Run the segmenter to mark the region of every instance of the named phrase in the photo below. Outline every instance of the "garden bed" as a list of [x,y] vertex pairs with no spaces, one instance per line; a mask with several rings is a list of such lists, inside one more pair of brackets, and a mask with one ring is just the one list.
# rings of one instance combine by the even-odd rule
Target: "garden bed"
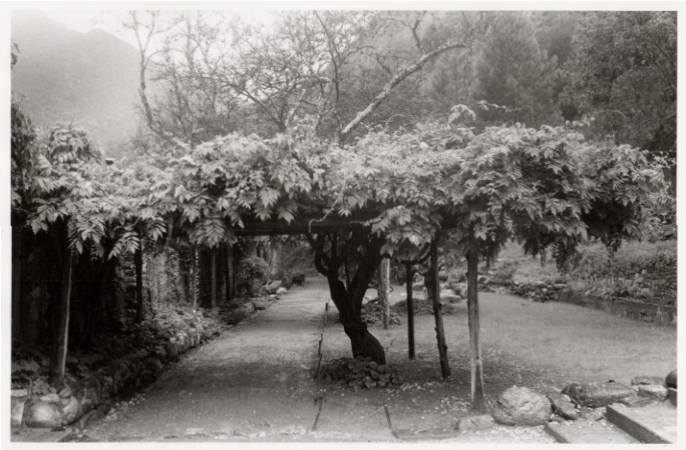
[[234,299],[228,308],[209,310],[197,309],[187,305],[157,305],[154,317],[121,333],[104,337],[89,350],[71,352],[67,360],[67,368],[64,382],[60,384],[50,383],[49,361],[43,349],[15,349],[12,359],[11,427],[22,427],[58,429],[87,417],[90,412],[117,396],[131,390],[139,389],[153,381],[160,375],[166,365],[178,359],[180,355],[214,337],[230,326],[246,318],[256,310],[263,309],[276,299],[276,294],[268,297],[244,299]]

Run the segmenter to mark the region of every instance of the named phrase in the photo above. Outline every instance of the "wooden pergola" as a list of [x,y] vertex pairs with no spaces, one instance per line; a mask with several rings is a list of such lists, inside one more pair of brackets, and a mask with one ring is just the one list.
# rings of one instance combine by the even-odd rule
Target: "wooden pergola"
[[[416,354],[415,347],[413,288],[413,278],[416,266],[429,261],[427,289],[432,303],[441,372],[443,379],[451,375],[447,354],[447,347],[440,300],[440,286],[438,264],[438,232],[432,240],[430,244],[419,250],[418,255],[412,259],[399,259],[406,269],[407,332],[408,340],[408,359],[415,359]],[[378,216],[379,211],[373,210],[365,210],[347,217],[336,216],[332,217],[307,214],[297,216],[292,222],[288,223],[284,220],[261,221],[253,220],[245,222],[241,229],[231,225],[230,230],[236,235],[248,237],[255,236],[299,235],[329,233],[356,228],[365,228],[368,220]],[[469,321],[469,329],[478,329],[478,310],[473,315],[470,308]],[[444,223],[444,229],[454,228],[455,218],[446,213]]]

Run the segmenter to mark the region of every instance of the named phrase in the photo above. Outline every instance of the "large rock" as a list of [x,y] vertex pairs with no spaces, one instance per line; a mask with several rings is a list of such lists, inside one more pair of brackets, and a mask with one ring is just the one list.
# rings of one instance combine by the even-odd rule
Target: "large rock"
[[665,379],[665,386],[669,388],[677,388],[677,373],[676,369],[675,369],[668,374]]
[[602,383],[596,383],[580,384],[574,383],[570,384],[563,389],[562,393],[567,395],[577,404],[594,408],[606,406],[616,402],[620,402],[624,399],[633,396],[634,392],[632,388],[623,384],[612,381]]
[[507,425],[516,425],[535,426],[544,424],[548,422],[552,413],[551,404],[546,396],[528,388],[514,386],[504,391],[498,399],[492,413],[495,420],[499,423]]
[[563,418],[567,420],[577,420],[579,417],[579,413],[575,406],[567,395],[555,392],[551,392],[546,395],[550,401],[552,405],[553,412]]
[[62,426],[64,423],[64,417],[58,404],[38,400],[26,402],[24,414],[24,424],[29,427],[40,428],[54,428]]
[[493,417],[488,414],[483,414],[485,415],[471,416],[462,418],[458,421],[456,425],[456,429],[461,432],[477,431],[491,428],[495,425],[495,421]]

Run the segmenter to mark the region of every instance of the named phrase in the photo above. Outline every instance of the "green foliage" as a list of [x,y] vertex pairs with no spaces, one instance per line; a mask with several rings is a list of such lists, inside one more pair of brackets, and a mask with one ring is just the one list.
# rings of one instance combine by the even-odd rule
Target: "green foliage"
[[269,267],[267,262],[262,258],[255,256],[249,256],[241,260],[238,267],[238,278],[237,282],[239,289],[243,289],[252,294],[256,294],[252,289],[252,283],[256,281],[264,284],[269,278]]
[[34,129],[29,119],[22,111],[19,104],[12,101],[11,106],[11,172],[12,194],[11,199],[13,222],[20,217],[24,217],[26,213],[26,209],[33,195],[31,188],[36,162],[33,155],[36,136]]
[[89,244],[97,254],[103,254],[103,238],[110,245],[109,256],[136,251],[143,237],[156,240],[166,235],[211,248],[236,241],[235,230],[263,222],[282,223],[323,221],[330,217],[360,224],[370,233],[386,239],[385,253],[406,247],[421,248],[442,228],[452,228],[448,240],[465,252],[471,250],[491,259],[508,239],[521,240],[527,252],[535,254],[552,245],[556,260],[563,262],[580,242],[596,236],[614,249],[624,237],[639,237],[650,201],[649,193],[663,190],[662,171],[633,146],[587,141],[580,132],[568,127],[491,126],[481,130],[467,126],[476,116],[468,107],[454,107],[450,122],[428,122],[403,132],[372,131],[348,146],[335,145],[309,135],[279,135],[270,139],[232,134],[200,144],[183,157],[156,155],[127,167],[101,165],[82,131],[71,128],[53,129],[38,159],[43,168],[34,181],[39,188],[30,224],[35,233],[62,219],[68,222],[70,243],[79,253]]
[[674,240],[653,243],[632,241],[625,242],[612,256],[601,244],[586,246],[581,249],[578,262],[568,275],[574,288],[596,295],[611,295],[638,298],[653,302],[673,303],[676,299],[677,246]]
[[590,12],[581,23],[574,39],[575,55],[566,64],[572,80],[565,95],[583,111],[595,117],[595,126],[601,133],[613,135],[618,142],[625,142],[675,157],[676,147],[676,44],[677,29],[676,12],[617,12]]

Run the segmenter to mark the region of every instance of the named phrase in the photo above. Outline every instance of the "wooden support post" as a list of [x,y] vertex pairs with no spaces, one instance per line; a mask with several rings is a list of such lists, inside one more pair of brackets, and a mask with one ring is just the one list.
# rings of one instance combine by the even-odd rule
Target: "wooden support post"
[[467,253],[467,259],[468,271],[467,275],[468,287],[467,301],[468,309],[468,323],[470,339],[471,381],[471,389],[472,409],[476,411],[485,411],[484,388],[483,374],[479,336],[478,284],[478,254],[473,251]]
[[65,239],[65,247],[62,260],[63,267],[62,272],[61,288],[59,310],[59,317],[55,352],[53,355],[52,367],[53,383],[60,385],[64,382],[68,345],[70,310],[70,304],[72,284],[72,275],[73,257],[72,252]]
[[409,359],[415,359],[414,323],[413,287],[412,285],[413,277],[413,270],[411,262],[405,262],[406,272],[406,287],[407,299],[406,303],[407,307],[407,323]]
[[224,288],[225,300],[227,304],[231,298],[231,245],[227,244],[224,248],[224,282],[225,290]]
[[390,291],[390,258],[385,255],[380,262],[378,272],[379,276],[378,285],[378,296],[383,308],[383,325],[384,329],[388,329],[390,324],[390,301],[389,297]]
[[135,271],[136,287],[136,322],[139,323],[143,322],[144,314],[143,287],[142,272],[143,261],[142,256],[142,247],[143,243],[141,238],[139,244],[139,248],[135,251],[134,256]]
[[229,280],[229,294],[231,298],[235,298],[237,294],[236,285],[235,262],[235,251],[233,245],[229,245],[227,249],[228,250],[227,263],[227,269]]
[[210,305],[211,308],[215,308],[217,304],[217,270],[216,257],[217,249],[214,247],[210,249]]
[[12,275],[11,290],[11,296],[12,300],[11,305],[11,338],[20,338],[20,332],[22,337],[27,336],[25,322],[25,315],[21,314],[23,305],[21,294],[23,288],[22,283],[22,263],[24,255],[22,253],[22,236],[21,229],[16,223],[11,226],[12,248],[12,262],[11,271]]
[[435,321],[435,328],[441,368],[441,373],[443,378],[450,376],[450,369],[447,354],[447,347],[445,337],[440,300],[440,284],[438,274],[438,237],[431,242],[430,265],[429,275],[430,281],[429,285],[430,289],[429,295],[431,296]]
[[195,309],[197,307],[198,299],[198,255],[197,248],[193,246],[192,250],[191,263],[190,273],[191,271],[190,282],[190,286],[192,305]]

